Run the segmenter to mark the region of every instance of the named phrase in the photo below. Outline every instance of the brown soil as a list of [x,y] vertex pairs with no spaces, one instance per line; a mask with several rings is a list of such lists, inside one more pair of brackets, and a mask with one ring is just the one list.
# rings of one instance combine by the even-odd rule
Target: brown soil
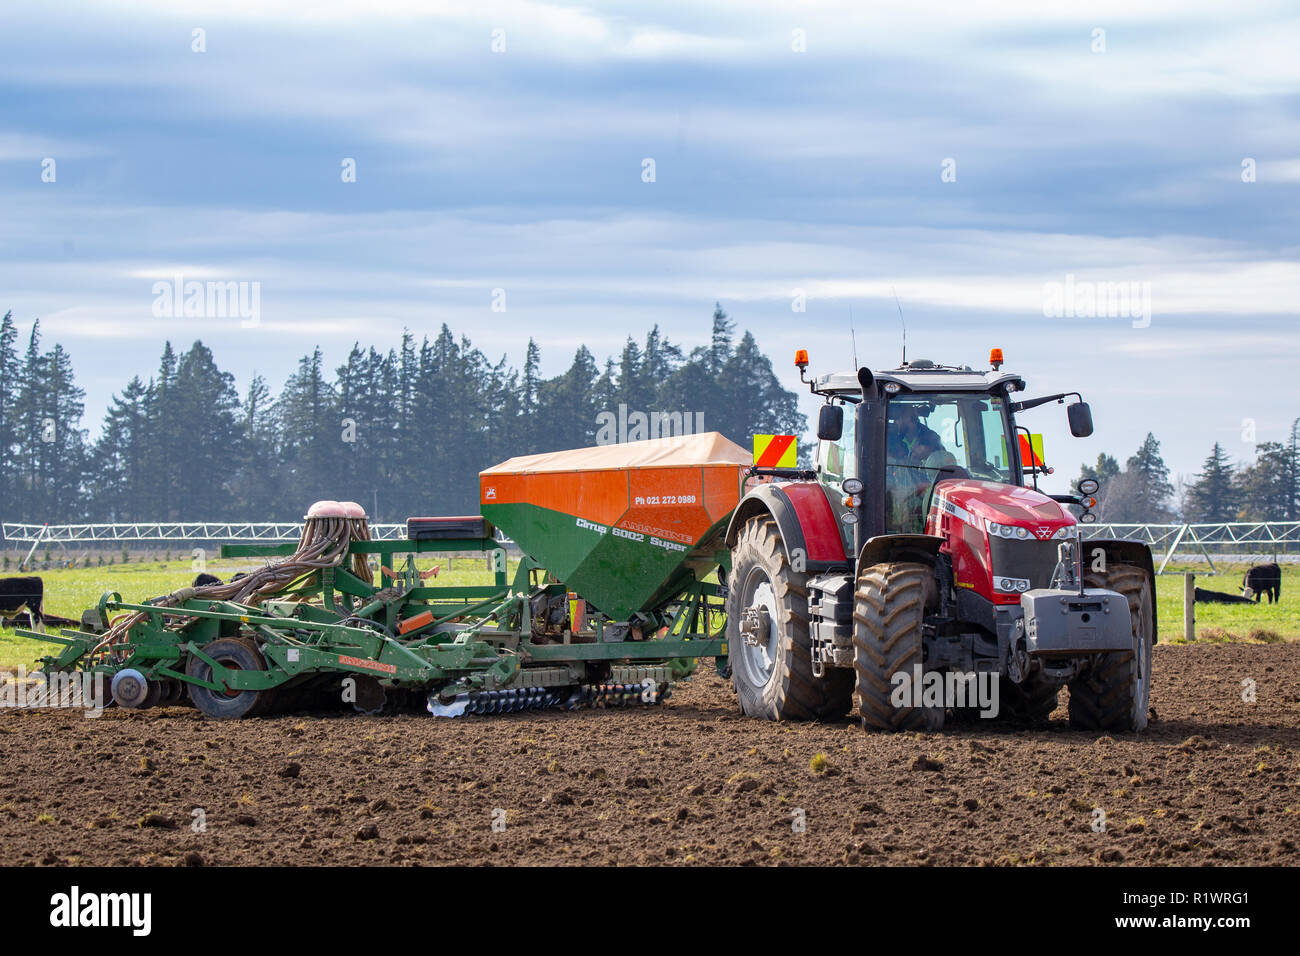
[[[801,864],[1300,864],[1300,645],[1237,645],[1158,646],[1151,729],[1141,737],[1071,732],[1062,705],[1046,730],[979,722],[936,734],[873,735],[852,724],[773,724],[741,718],[729,686],[710,672],[680,686],[664,707],[439,719],[415,714],[389,717],[303,715],[215,724],[188,707],[131,713],[112,709],[96,721],[72,712],[0,711],[0,864],[541,864],[788,863]],[[1245,678],[1256,681],[1256,703],[1241,700]],[[1094,806],[1106,812],[1105,832],[1093,832]],[[206,815],[206,832],[192,832],[195,807]],[[799,810],[807,829],[795,832]]]

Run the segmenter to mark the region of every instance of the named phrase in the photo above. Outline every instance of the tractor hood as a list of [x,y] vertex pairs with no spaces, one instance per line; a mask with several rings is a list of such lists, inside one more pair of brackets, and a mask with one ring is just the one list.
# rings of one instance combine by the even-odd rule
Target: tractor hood
[[1065,528],[1075,528],[1076,520],[1058,503],[1035,489],[997,482],[969,479],[948,479],[938,483],[935,488],[934,508],[956,517],[987,534],[990,522],[1016,529],[1011,535],[1004,532],[1002,536],[1050,540]]

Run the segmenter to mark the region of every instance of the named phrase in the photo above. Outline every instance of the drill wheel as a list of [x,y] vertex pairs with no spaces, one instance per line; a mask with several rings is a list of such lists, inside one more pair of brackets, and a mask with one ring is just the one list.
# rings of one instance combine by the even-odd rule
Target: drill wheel
[[[270,705],[273,694],[269,691],[244,690],[240,691],[215,691],[197,684],[189,684],[191,702],[205,715],[214,719],[236,719],[248,716],[258,716]],[[250,670],[266,670],[266,665],[262,656],[250,641],[232,638],[224,638],[208,643],[202,652],[227,669]],[[187,668],[187,675],[200,680],[211,680],[213,668],[196,656],[191,656]]]

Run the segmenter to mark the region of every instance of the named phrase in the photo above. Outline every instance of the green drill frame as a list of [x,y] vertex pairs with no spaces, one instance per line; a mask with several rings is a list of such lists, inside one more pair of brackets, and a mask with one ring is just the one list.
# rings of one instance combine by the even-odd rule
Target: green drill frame
[[[722,669],[728,648],[715,625],[723,610],[718,585],[698,580],[673,600],[625,622],[611,622],[597,612],[578,634],[566,630],[562,640],[533,635],[531,602],[537,594],[568,595],[564,587],[527,556],[521,558],[513,583],[507,583],[507,553],[495,539],[479,538],[417,541],[356,541],[349,547],[349,555],[379,556],[382,571],[379,588],[351,573],[348,562],[305,575],[261,607],[192,598],[172,608],[126,602],[115,592],[104,594],[91,617],[103,625],[118,611],[139,612],[145,617],[130,628],[126,642],[114,645],[112,656],[94,652],[102,637],[97,633],[64,629],[57,635],[18,630],[25,637],[62,645],[62,652],[40,659],[46,670],[103,672],[107,677],[130,667],[152,681],[171,680],[219,691],[270,690],[312,675],[367,676],[395,688],[458,691],[580,683],[591,665],[663,665],[677,679],[693,671],[699,658],[714,658]],[[414,562],[417,554],[482,552],[491,564],[493,584],[424,586]],[[216,639],[241,635],[255,638],[267,665],[265,670],[228,669],[204,654],[203,647]],[[221,557],[272,557],[293,554],[293,544],[273,546],[226,545]],[[210,681],[188,673],[189,661],[200,660],[211,668]],[[614,624],[659,638],[620,640]],[[401,624],[426,613],[429,618],[399,634]]]

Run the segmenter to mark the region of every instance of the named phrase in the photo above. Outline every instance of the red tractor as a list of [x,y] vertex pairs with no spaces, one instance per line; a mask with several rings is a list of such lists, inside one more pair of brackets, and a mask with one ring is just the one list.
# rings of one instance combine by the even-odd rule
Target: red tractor
[[1090,407],[1074,392],[1017,401],[1025,381],[1001,368],[1001,351],[993,350],[988,372],[915,360],[891,371],[837,373],[809,380],[806,351],[797,355],[801,380],[826,401],[819,412],[817,457],[813,470],[754,468],[759,481],[742,499],[726,533],[733,564],[726,577],[729,665],[742,712],[769,719],[839,719],[852,708],[869,730],[937,730],[949,719],[1007,714],[1029,721],[1045,719],[1056,707],[1059,689],[1067,685],[1070,726],[1087,730],[1142,731],[1147,725],[1156,619],[1153,561],[1145,543],[1117,540],[1080,540],[1079,523],[1094,521],[1096,482],[1080,481],[1075,495],[1047,495],[1036,489],[1042,454],[1014,416],[1022,411],[1075,397],[1067,410],[1072,435],[1086,438],[1093,430]]

